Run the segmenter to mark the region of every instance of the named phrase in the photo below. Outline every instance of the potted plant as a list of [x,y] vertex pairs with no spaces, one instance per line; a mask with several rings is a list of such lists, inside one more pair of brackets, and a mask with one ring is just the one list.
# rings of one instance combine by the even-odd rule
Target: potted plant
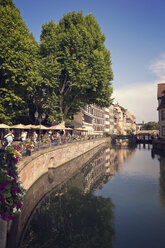
[[20,213],[21,205],[22,207],[23,200],[25,193],[25,191],[21,185],[19,181],[17,181],[17,177],[15,173],[13,171],[9,170],[8,171],[8,167],[1,167],[0,170],[0,217],[4,220],[15,220],[17,215]]
[[49,141],[49,140],[48,136],[43,136],[42,139],[43,144],[44,143],[48,143]]
[[34,147],[34,146],[30,139],[26,139],[24,143],[24,145],[26,148],[26,154],[30,156],[32,151]]
[[15,146],[9,145],[11,146],[8,146],[5,152],[5,155],[7,162],[10,167],[10,164],[12,168],[13,164],[15,165],[22,157],[21,153],[20,152],[20,148],[17,146],[13,147]]

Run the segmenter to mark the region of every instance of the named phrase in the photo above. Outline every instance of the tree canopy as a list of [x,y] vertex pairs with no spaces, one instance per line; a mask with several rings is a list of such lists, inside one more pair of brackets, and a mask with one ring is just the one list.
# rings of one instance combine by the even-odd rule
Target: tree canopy
[[101,107],[108,106],[111,104],[112,87],[110,82],[113,78],[110,53],[104,45],[105,37],[94,17],[90,14],[84,17],[82,12],[74,12],[64,15],[57,25],[53,20],[43,25],[41,35],[41,44],[37,43],[22,19],[19,11],[16,7],[12,0],[0,0],[0,121],[9,124],[21,122],[24,123],[34,123],[34,113],[36,110],[40,113],[45,112],[49,122],[56,121],[70,120],[74,114],[87,104],[95,104]]
[[159,125],[158,122],[147,122],[149,123],[145,123],[143,129],[146,130],[158,130],[159,129]]
[[20,119],[24,122],[29,121],[29,107],[28,105],[34,92],[35,85],[39,83],[38,65],[38,61],[37,59],[39,51],[39,46],[30,33],[26,25],[23,21],[18,10],[12,0],[0,0],[0,121],[9,124],[19,121]]
[[57,25],[52,21],[42,26],[40,51],[42,59],[41,73],[44,80],[44,84],[47,106],[49,114],[49,119],[58,119],[65,120],[70,119],[72,115],[80,110],[80,108],[86,104],[95,104],[102,107],[110,105],[111,101],[112,88],[110,82],[113,78],[113,72],[112,74],[110,53],[104,46],[105,37],[94,17],[90,14],[84,17],[81,11],[77,13],[73,11],[74,12],[64,15]]

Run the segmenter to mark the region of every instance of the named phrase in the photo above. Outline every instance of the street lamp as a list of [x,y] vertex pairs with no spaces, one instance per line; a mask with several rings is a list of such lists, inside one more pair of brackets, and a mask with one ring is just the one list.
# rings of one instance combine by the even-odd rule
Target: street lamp
[[39,132],[39,145],[40,147],[41,139],[41,122],[45,119],[46,115],[45,113],[40,114],[36,111],[34,115],[36,119],[38,119],[40,127]]

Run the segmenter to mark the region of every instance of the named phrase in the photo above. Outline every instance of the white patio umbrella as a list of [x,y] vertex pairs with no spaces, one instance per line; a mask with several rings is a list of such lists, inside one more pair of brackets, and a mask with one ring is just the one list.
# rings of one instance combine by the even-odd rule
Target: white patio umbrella
[[37,127],[34,125],[30,124],[28,125],[24,125],[25,127],[25,129],[35,129]]
[[65,127],[65,130],[69,130],[67,131],[72,130],[73,130],[73,129],[69,127]]
[[61,124],[56,125],[48,128],[51,130],[65,130],[66,129],[64,125],[64,124],[61,123]]
[[43,125],[38,125],[33,128],[35,129],[48,130],[50,128]]
[[7,129],[11,127],[5,124],[1,123],[0,126],[1,129]]
[[25,125],[21,124],[17,124],[17,125],[10,126],[10,128],[19,129],[25,129]]

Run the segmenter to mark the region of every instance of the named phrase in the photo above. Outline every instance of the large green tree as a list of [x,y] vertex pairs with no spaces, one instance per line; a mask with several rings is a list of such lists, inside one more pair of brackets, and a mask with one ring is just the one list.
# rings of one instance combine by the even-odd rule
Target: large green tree
[[38,51],[39,47],[37,43],[29,32],[28,28],[22,19],[19,11],[16,7],[12,0],[0,0],[0,122],[4,122],[8,124],[22,121],[24,123],[29,122],[29,118],[33,115],[28,112],[34,108],[34,112],[35,110],[34,103],[36,88],[35,86],[41,82],[38,72],[39,63],[38,58]]
[[40,51],[42,59],[42,66],[40,67],[42,75],[44,79],[44,84],[43,86],[46,98],[46,104],[48,111],[49,118],[51,121],[55,119],[61,121],[70,119],[72,115],[80,110],[80,108],[86,104],[95,104],[102,107],[111,105],[111,101],[112,87],[110,82],[113,78],[113,72],[112,74],[110,53],[106,48],[104,44],[105,40],[105,37],[94,17],[90,14],[85,17],[83,16],[82,12],[74,12],[64,15],[57,25],[52,21],[42,26]]

